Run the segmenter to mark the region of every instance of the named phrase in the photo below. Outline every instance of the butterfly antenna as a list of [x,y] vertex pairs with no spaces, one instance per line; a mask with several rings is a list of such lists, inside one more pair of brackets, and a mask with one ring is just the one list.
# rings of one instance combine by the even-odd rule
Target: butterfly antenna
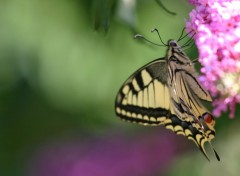
[[[191,48],[194,46],[194,42],[192,42],[192,41],[187,45],[181,48],[185,51],[185,50],[187,50]],[[188,45],[189,47],[187,47]],[[191,43],[191,45],[190,44]],[[190,45],[190,46],[189,46]],[[186,47],[187,47],[187,48]]]
[[178,40],[177,41],[181,40],[181,39],[186,28],[185,26],[182,30],[181,34]]
[[192,42],[193,38],[194,37],[196,33],[195,32],[192,36],[182,47],[183,48],[187,46],[190,46],[188,45]]
[[150,31],[152,32],[157,32],[159,38],[161,42],[164,46],[168,46],[168,45],[164,43],[162,39],[158,30],[158,29],[155,28]]
[[[192,41],[192,39],[189,39],[190,40],[185,43],[183,46],[181,46],[181,48],[189,47],[189,45],[192,47],[192,45],[194,45],[194,42]],[[191,44],[191,45],[190,45]]]
[[165,45],[161,45],[153,42],[147,39],[143,36],[139,34],[137,34],[134,36],[135,39],[139,38],[145,40],[147,42],[157,46],[167,46]]
[[191,36],[191,38],[190,36],[191,40],[195,34],[194,30],[192,30],[183,36],[184,30],[187,28],[184,27],[180,36],[178,40],[176,41],[178,42],[186,37],[193,32],[194,32],[194,35]]

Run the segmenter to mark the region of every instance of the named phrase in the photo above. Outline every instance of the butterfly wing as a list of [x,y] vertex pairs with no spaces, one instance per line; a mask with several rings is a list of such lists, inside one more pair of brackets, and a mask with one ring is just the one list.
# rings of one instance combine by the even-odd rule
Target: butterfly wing
[[170,100],[169,89],[167,83],[168,72],[167,71],[167,64],[165,60],[161,59],[156,59],[158,60],[153,61],[139,69],[134,74],[130,76],[120,89],[116,98],[115,107],[116,114],[121,118],[125,120],[142,124],[147,125],[161,125],[170,115]]
[[[147,64],[138,70],[130,76],[120,89],[117,95],[115,103],[115,111],[117,115],[122,119],[128,121],[144,125],[165,125],[166,128],[171,130],[177,134],[183,135],[187,137],[188,139],[193,140],[206,157],[208,159],[207,155],[204,148],[204,143],[211,140],[215,135],[215,131],[211,130],[204,131],[199,129],[199,123],[193,119],[199,118],[189,115],[188,119],[181,118],[181,113],[175,111],[174,109],[183,107],[179,104],[184,104],[184,101],[188,101],[186,99],[178,104],[171,103],[173,102],[172,96],[169,90],[169,85],[168,69],[167,62],[162,59],[158,59]],[[185,87],[183,90],[188,91]],[[191,101],[195,101],[194,99]],[[187,84],[184,85],[188,86]]]
[[189,87],[190,90],[191,88],[192,93],[200,99],[203,100],[210,102],[212,102],[212,99],[209,93],[199,82],[197,78],[197,73],[194,67],[193,68],[193,64],[192,63],[189,67],[188,65],[188,69],[186,69],[184,74],[185,78],[186,81]]

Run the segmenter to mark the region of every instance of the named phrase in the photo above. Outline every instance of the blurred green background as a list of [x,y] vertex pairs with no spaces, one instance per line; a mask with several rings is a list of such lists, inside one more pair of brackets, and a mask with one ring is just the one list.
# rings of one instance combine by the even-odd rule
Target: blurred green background
[[[161,0],[165,7],[171,11],[176,12],[176,16],[169,14],[153,0],[38,0],[0,0],[0,176],[89,176],[94,175],[131,176],[165,175],[169,176],[180,175],[238,175],[240,162],[239,117],[240,111],[237,110],[235,120],[230,120],[227,113],[216,121],[217,136],[213,143],[222,160],[218,163],[210,151],[211,162],[206,161],[193,142],[187,140],[182,136],[177,136],[162,127],[145,127],[120,121],[114,113],[114,101],[117,91],[128,76],[144,64],[154,59],[164,56],[165,49],[150,45],[132,38],[136,32],[141,33],[152,41],[159,42],[157,35],[150,32],[153,27],[158,28],[164,41],[179,36],[184,26],[184,20],[192,8],[186,0]],[[192,58],[197,58],[197,49],[194,47],[186,52]]]

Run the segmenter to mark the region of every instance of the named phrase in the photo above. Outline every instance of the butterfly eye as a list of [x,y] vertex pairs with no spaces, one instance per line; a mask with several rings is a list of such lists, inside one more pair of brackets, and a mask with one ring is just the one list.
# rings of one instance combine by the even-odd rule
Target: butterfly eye
[[173,47],[177,47],[177,46],[176,42],[170,42],[170,46]]
[[213,117],[208,113],[207,113],[203,115],[204,121],[207,123],[212,123],[213,119]]

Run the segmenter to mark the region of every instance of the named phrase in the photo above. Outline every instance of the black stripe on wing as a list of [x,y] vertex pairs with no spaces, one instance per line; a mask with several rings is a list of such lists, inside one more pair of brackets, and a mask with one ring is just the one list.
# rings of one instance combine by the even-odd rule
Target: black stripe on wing
[[123,119],[128,121],[142,124],[147,125],[161,125],[166,119],[167,118],[171,116],[171,114],[169,110],[162,108],[149,108],[141,107],[130,105],[122,105],[116,108],[116,114]]
[[[141,72],[137,72],[135,76],[136,82],[139,88],[140,89],[142,90],[142,88],[143,90],[146,85],[144,85],[143,78],[141,74]],[[133,84],[129,84],[132,89],[132,90],[139,91],[137,90],[133,87]],[[149,70],[146,72],[150,74],[152,72],[149,72]]]

